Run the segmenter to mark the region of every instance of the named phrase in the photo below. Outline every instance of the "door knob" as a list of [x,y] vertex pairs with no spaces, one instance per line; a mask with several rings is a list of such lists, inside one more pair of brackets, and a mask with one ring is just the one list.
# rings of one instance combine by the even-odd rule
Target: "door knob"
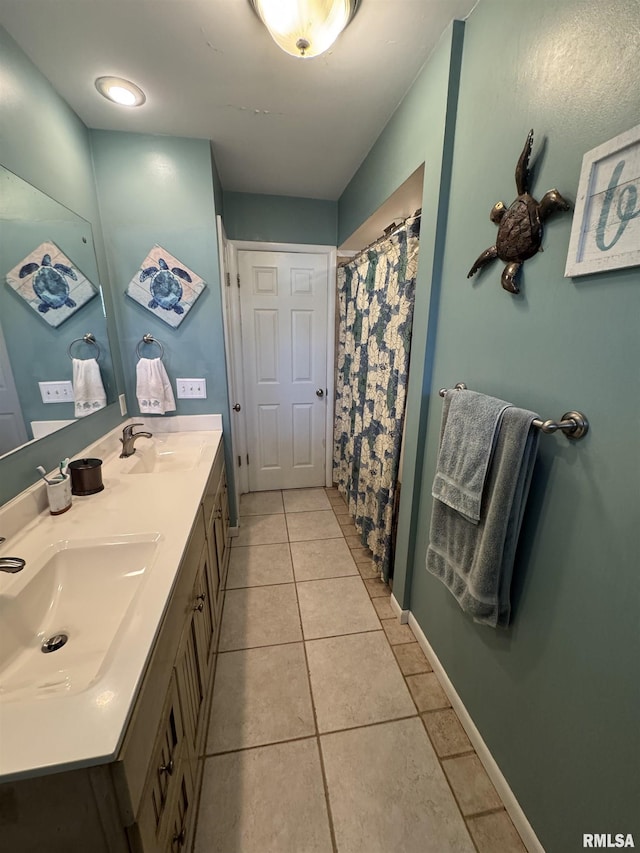
[[233,410],[236,412],[242,411],[241,410],[241,405],[238,403],[237,403],[233,406]]
[[324,391],[322,388],[318,388],[315,393],[317,397],[322,398],[324,395]]

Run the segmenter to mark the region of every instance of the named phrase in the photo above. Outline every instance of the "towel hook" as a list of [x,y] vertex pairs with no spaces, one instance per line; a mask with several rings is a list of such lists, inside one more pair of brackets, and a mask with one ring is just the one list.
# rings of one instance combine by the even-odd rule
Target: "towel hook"
[[83,342],[89,345],[92,345],[96,347],[98,352],[96,358],[98,361],[101,355],[101,351],[99,345],[96,340],[95,336],[91,333],[86,333],[80,338],[73,340],[69,345],[67,350],[67,354],[69,358],[73,359],[71,351],[74,344]]
[[[580,439],[586,435],[589,429],[589,423],[586,417],[583,413],[574,410],[564,413],[560,421],[555,421],[550,419],[544,421],[539,418],[535,418],[532,422],[533,426],[540,429],[543,433],[550,434],[561,430],[569,440],[576,440]],[[463,383],[457,383],[454,390],[466,390],[467,386]],[[446,387],[439,390],[439,396],[444,397],[447,391]]]
[[164,358],[164,349],[162,344],[159,340],[155,339],[151,333],[145,333],[140,342],[138,342],[136,349],[136,353],[138,358],[142,358],[140,350],[141,344],[150,344],[155,343],[160,349],[160,358]]

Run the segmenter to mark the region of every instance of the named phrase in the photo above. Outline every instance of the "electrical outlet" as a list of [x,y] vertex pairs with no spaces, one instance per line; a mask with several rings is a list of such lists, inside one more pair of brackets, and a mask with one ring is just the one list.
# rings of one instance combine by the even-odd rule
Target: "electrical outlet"
[[177,398],[206,398],[206,380],[203,378],[176,378]]
[[65,403],[74,402],[73,384],[69,381],[48,381],[38,383],[43,403]]

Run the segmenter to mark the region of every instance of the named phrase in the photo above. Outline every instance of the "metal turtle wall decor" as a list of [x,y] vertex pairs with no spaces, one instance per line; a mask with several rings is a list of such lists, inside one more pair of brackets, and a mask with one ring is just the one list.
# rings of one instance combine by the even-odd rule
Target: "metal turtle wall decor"
[[543,222],[553,213],[570,210],[570,205],[555,188],[547,192],[539,202],[529,193],[530,181],[529,160],[533,144],[533,128],[528,134],[524,147],[516,165],[515,177],[518,196],[507,209],[502,200],[495,204],[490,213],[490,218],[498,227],[498,233],[495,245],[488,248],[477,258],[466,277],[471,278],[475,273],[497,258],[506,264],[501,277],[502,288],[513,294],[519,293],[517,278],[523,262],[542,249]]

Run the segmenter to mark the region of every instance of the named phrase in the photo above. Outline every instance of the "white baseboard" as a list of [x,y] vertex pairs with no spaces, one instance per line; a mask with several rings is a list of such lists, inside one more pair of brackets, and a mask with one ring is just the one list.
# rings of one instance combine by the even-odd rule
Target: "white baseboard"
[[401,624],[407,624],[408,622],[410,610],[403,610],[395,597],[392,593],[390,599],[390,604],[392,609],[398,618]]
[[[445,670],[412,613],[408,610],[408,623],[418,643],[428,658],[450,702],[469,738],[479,758],[502,800],[504,806],[529,853],[546,853],[543,848],[504,776],[484,741]],[[394,608],[394,599],[392,595],[391,602]]]

